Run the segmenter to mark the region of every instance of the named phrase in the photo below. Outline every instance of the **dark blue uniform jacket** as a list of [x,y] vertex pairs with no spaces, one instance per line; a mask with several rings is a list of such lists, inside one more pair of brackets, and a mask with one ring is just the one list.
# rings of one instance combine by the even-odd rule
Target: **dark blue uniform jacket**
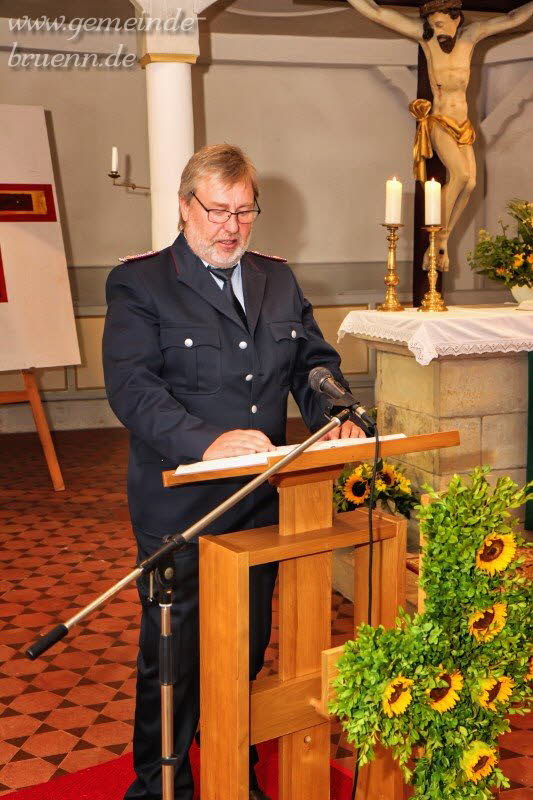
[[[340,358],[323,337],[313,317],[311,306],[304,298],[290,268],[278,260],[248,252],[240,259],[249,331],[245,327],[228,300],[181,234],[172,246],[146,258],[134,260],[113,269],[106,285],[108,308],[103,343],[103,360],[109,405],[131,434],[128,476],[128,497],[133,527],[148,551],[157,546],[162,537],[185,529],[240,487],[245,479],[217,480],[164,489],[160,472],[201,459],[206,449],[221,433],[234,429],[260,429],[277,445],[285,444],[287,395],[291,391],[311,431],[325,424],[323,399],[307,387],[308,372],[316,365],[325,365],[346,385],[339,370]],[[219,533],[273,524],[277,519],[277,493],[268,483],[217,520],[207,532]]]

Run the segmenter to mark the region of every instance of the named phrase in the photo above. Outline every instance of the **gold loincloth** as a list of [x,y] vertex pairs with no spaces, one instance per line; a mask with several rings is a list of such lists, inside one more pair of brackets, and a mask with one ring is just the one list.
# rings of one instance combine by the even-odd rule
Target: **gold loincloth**
[[472,145],[475,140],[476,136],[472,123],[468,119],[460,124],[450,117],[442,115],[429,115],[432,107],[430,101],[423,99],[417,99],[409,104],[410,111],[417,121],[417,127],[413,149],[414,169],[415,179],[422,182],[426,181],[426,159],[433,157],[433,150],[430,135],[432,126],[438,125],[447,133],[461,146]]

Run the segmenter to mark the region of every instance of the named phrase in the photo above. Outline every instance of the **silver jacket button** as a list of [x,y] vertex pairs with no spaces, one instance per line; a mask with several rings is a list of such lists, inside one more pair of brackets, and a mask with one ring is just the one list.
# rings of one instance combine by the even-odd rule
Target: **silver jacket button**
[[186,347],[192,347],[193,345],[193,340],[190,338],[186,338],[188,339],[185,339],[184,343]]
[[297,334],[296,330],[293,329],[291,332],[291,335],[294,340],[297,336]]
[[246,341],[243,341],[239,342],[239,348],[244,350],[245,349],[249,346],[248,345]]
[[252,413],[255,414],[257,412],[258,408],[256,405],[252,405],[251,410]]
[[252,374],[248,374],[245,376],[245,380],[248,382],[252,380],[253,379],[253,375]]

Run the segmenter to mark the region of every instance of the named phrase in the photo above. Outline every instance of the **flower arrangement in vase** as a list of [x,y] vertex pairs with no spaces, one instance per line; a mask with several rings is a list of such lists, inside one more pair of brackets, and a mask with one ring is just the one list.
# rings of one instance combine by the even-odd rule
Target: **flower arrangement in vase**
[[503,233],[493,236],[483,229],[479,231],[478,241],[473,251],[466,256],[471,269],[509,287],[518,301],[524,300],[530,295],[533,300],[533,203],[516,199],[507,204],[508,213],[517,223],[517,235],[513,237],[506,235],[509,227],[500,221]]
[[371,503],[373,508],[379,503],[388,511],[401,514],[409,518],[411,511],[418,502],[418,498],[412,491],[411,482],[398,466],[378,460],[374,493],[371,499],[371,483],[373,468],[373,464],[364,462],[357,465],[351,464],[346,465],[334,486],[333,498],[336,511],[348,511]]

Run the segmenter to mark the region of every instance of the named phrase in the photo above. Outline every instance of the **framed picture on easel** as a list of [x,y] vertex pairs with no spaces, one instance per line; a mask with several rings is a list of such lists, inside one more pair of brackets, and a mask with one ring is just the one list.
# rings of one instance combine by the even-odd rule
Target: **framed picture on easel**
[[39,106],[1,105],[2,125],[0,129],[0,173],[5,182],[0,184],[0,336],[2,340],[0,351],[0,372],[22,372],[23,390],[0,391],[0,404],[29,402],[43,449],[55,490],[65,489],[36,380],[36,369],[80,364],[80,356],[62,232],[57,207],[54,177],[44,110]]

